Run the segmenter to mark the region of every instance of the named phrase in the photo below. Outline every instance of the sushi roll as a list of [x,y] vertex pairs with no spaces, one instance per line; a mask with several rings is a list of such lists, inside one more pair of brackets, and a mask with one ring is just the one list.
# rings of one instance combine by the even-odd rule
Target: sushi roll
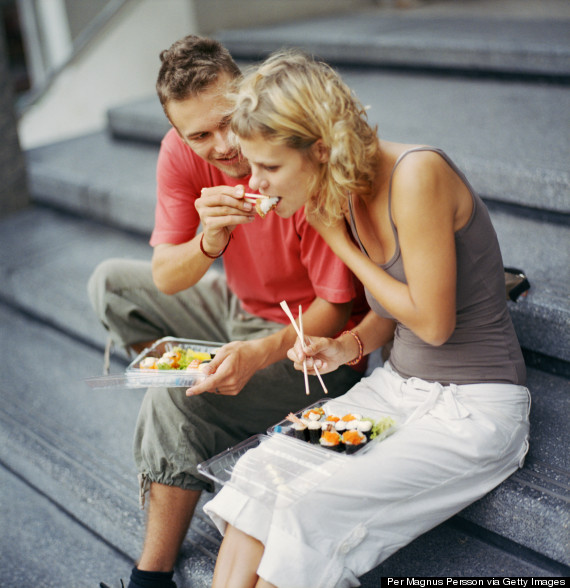
[[318,444],[321,436],[322,428],[321,422],[314,420],[310,420],[307,426],[308,435],[308,439],[311,443]]
[[367,442],[366,436],[362,433],[356,430],[352,430],[350,431],[346,431],[342,436],[342,442],[344,443],[345,449],[347,454],[353,454],[360,450]]
[[310,421],[317,421],[321,420],[324,416],[324,411],[322,408],[318,407],[319,408],[314,408],[307,411],[303,413],[302,417]]
[[361,421],[355,419],[347,422],[346,423],[346,429],[347,431],[351,431],[358,430],[359,424]]
[[324,431],[321,436],[319,440],[320,446],[326,449],[331,450],[337,452],[343,452],[343,446],[341,442],[341,437],[339,433],[330,431]]
[[322,431],[336,431],[336,423],[328,420],[326,420],[320,422]]
[[158,361],[158,359],[154,357],[147,357],[143,359],[142,359],[139,365],[140,369],[157,369]]
[[255,205],[255,209],[259,216],[263,218],[271,211],[276,208],[280,198],[278,197],[266,197],[260,196],[256,201]]
[[300,440],[304,441],[308,441],[308,431],[306,423],[298,423],[296,422],[291,425],[292,436]]
[[335,423],[335,428],[337,432],[341,434],[345,432],[347,428],[347,422],[341,419]]
[[357,422],[357,430],[365,435],[368,441],[370,440],[372,431],[373,423],[371,420],[367,419],[363,419]]

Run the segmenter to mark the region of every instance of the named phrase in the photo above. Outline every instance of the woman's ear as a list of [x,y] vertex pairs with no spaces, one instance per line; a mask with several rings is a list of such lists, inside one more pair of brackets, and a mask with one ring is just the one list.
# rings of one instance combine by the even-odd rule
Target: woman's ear
[[324,163],[328,162],[329,158],[329,154],[328,149],[325,145],[322,139],[318,139],[311,147],[314,156],[316,160],[320,163]]

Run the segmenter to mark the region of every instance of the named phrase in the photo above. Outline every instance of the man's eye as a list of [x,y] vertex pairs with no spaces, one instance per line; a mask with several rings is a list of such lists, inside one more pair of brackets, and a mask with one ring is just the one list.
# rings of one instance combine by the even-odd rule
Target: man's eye
[[192,136],[187,140],[190,142],[198,142],[203,140],[207,138],[209,134],[210,133],[200,133],[202,134]]
[[266,171],[273,172],[278,170],[280,168],[277,166],[263,166]]

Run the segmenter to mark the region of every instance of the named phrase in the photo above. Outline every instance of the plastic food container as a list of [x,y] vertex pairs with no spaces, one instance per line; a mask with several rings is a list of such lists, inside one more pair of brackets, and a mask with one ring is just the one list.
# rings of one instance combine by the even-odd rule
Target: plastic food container
[[165,354],[179,348],[184,351],[191,350],[200,354],[206,353],[213,357],[223,343],[169,337],[165,337],[157,341],[138,355],[125,370],[124,374],[104,376],[86,379],[86,383],[92,388],[109,387],[117,387],[121,386],[130,388],[151,387],[188,387],[204,379],[205,375],[199,367],[182,369],[147,369],[143,367],[146,359],[153,358],[160,359]]
[[[286,507],[340,471],[348,463],[394,432],[396,425],[392,419],[375,411],[368,411],[363,415],[363,409],[358,408],[358,412],[364,417],[377,421],[384,421],[385,428],[372,440],[367,442],[361,449],[351,454],[344,450],[339,452],[308,441],[300,440],[291,435],[292,423],[286,419],[268,429],[267,434],[256,435],[200,464],[198,468],[199,472],[219,485],[228,485],[275,508]],[[322,409],[325,416],[355,414],[358,407],[333,399],[319,401],[296,413],[300,419],[307,411]]]
[[326,456],[318,449],[304,446],[295,440],[285,435],[276,435],[272,436],[260,434],[250,438],[236,446],[198,465],[198,471],[219,485],[228,485],[248,496],[253,497],[274,508],[285,508],[325,481],[346,462],[346,458],[338,454]]

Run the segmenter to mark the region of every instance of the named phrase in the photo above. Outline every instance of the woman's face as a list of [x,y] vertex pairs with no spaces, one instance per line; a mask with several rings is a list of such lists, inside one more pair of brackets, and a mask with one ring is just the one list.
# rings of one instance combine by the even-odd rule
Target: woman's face
[[249,184],[251,189],[272,197],[280,197],[280,201],[274,211],[283,218],[289,218],[300,208],[305,204],[309,196],[307,189],[308,183],[317,171],[317,164],[310,159],[308,152],[301,151],[282,145],[272,143],[258,136],[254,138],[239,140],[242,153],[250,163],[252,175]]

